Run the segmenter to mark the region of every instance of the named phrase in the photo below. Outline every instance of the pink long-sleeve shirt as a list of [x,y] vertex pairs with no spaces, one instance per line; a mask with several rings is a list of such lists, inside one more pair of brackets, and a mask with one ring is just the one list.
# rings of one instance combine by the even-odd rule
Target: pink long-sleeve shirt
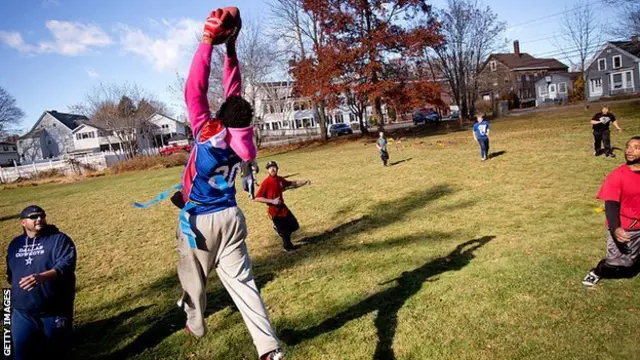
[[[185,99],[194,135],[199,133],[205,122],[211,118],[211,113],[208,102],[207,93],[209,86],[209,78],[211,67],[212,45],[201,42],[194,56],[186,83],[185,90]],[[241,79],[237,57],[225,57],[223,72],[223,80],[224,94],[225,98],[232,96],[240,96],[241,92]]]

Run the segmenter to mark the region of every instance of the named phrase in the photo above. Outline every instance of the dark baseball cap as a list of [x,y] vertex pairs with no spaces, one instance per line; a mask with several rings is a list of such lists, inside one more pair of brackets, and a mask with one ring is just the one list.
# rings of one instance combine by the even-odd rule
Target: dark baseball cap
[[44,210],[40,207],[36,205],[31,205],[27,207],[20,213],[20,219],[24,219],[32,215],[41,214],[39,215],[46,216],[46,214]]
[[278,166],[276,162],[274,161],[268,161],[266,165],[266,169],[269,169],[270,167],[274,167],[278,168]]

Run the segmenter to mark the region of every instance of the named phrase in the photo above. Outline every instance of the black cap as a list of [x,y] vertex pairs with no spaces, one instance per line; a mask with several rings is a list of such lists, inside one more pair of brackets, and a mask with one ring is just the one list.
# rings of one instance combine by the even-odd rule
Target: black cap
[[278,166],[276,162],[274,161],[268,161],[266,165],[266,169],[269,169],[271,167],[275,167],[277,168]]
[[42,216],[46,216],[45,211],[40,207],[36,205],[31,205],[27,207],[20,213],[20,218],[23,219],[35,214],[41,214]]

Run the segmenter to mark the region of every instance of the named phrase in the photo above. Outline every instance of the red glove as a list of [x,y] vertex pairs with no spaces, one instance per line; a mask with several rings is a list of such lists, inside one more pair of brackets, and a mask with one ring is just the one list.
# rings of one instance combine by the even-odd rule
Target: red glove
[[210,38],[213,45],[223,44],[230,36],[234,34],[238,20],[234,15],[238,14],[237,8],[226,8],[224,9],[217,9],[210,14],[205,23],[204,30],[204,35]]

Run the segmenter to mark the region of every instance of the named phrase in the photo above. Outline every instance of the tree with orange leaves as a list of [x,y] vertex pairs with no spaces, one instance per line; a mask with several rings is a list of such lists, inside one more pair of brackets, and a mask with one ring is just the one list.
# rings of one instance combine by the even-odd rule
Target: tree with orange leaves
[[[409,64],[411,59],[420,56],[425,47],[436,46],[442,42],[438,32],[438,25],[431,13],[431,6],[424,0],[302,0],[305,9],[317,15],[321,31],[326,40],[323,44],[315,49],[316,59],[302,59],[296,63],[292,73],[295,78],[301,93],[306,96],[328,96],[330,106],[340,92],[347,90],[359,96],[366,96],[373,108],[373,116],[381,127],[384,123],[382,112],[383,98],[395,99],[400,104],[408,106],[412,100],[407,99],[414,92],[410,89],[417,87],[410,77],[410,71],[389,71],[391,59],[396,58],[404,59],[404,64]],[[424,83],[419,89],[426,90],[424,94],[432,94],[435,92],[427,89],[430,83]]]

